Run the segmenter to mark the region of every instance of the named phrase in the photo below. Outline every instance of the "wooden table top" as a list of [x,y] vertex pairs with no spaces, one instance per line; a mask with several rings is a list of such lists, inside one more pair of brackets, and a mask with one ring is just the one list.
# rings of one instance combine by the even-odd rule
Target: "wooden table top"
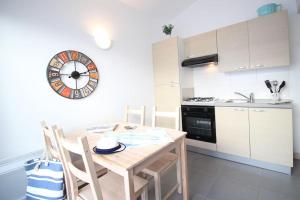
[[[114,154],[104,155],[95,154],[92,150],[93,147],[96,146],[97,142],[104,135],[100,133],[90,133],[83,129],[75,132],[66,136],[69,140],[74,140],[78,137],[83,136],[87,136],[90,148],[91,149],[94,162],[99,164],[105,167],[114,171],[122,171],[126,170],[131,169],[143,162],[146,159],[159,152],[159,151],[175,142],[176,142],[185,138],[186,133],[181,131],[177,131],[172,129],[163,128],[166,132],[174,141],[174,142],[161,144],[157,145],[152,145],[141,147],[130,148],[126,148],[124,151],[120,152]],[[125,123],[121,123],[115,132],[116,134],[129,131],[124,128],[124,126],[128,125],[132,126],[134,124]],[[131,131],[142,132],[151,129],[151,127],[134,125],[139,127]]]

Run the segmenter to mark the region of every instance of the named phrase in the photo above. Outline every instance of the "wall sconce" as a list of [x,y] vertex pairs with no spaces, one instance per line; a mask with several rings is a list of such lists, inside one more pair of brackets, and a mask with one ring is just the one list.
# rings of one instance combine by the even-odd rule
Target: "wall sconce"
[[104,50],[106,50],[110,48],[112,44],[112,42],[109,36],[109,35],[105,30],[101,28],[97,28],[94,33],[94,37],[95,41],[98,46],[99,47]]

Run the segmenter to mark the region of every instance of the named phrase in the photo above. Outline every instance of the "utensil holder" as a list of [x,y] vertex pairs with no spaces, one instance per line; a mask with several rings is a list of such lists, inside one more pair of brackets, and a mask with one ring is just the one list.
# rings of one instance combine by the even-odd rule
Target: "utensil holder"
[[274,93],[272,93],[272,99],[274,103],[279,102],[281,100],[280,97],[280,93],[276,92]]

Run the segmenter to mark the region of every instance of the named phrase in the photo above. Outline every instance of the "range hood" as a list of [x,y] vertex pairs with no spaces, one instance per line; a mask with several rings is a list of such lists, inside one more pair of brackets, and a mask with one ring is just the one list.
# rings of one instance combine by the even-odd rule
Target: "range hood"
[[211,64],[217,64],[218,62],[218,54],[214,54],[210,55],[199,57],[185,59],[182,63],[182,67],[194,67],[203,66]]

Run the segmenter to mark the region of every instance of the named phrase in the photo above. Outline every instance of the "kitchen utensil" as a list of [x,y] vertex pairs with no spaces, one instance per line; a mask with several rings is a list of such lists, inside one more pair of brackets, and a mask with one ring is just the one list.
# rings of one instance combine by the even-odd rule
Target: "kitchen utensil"
[[286,82],[284,81],[283,80],[279,87],[278,92],[279,93],[284,86],[285,88]]
[[125,126],[123,127],[127,130],[132,130],[137,128],[137,126]]
[[278,81],[276,80],[274,80],[270,82],[273,88],[272,91],[273,89],[273,93],[277,93],[277,91]]
[[271,3],[269,4],[264,5],[257,9],[257,12],[258,16],[262,16],[277,12],[281,10],[282,10],[282,6],[281,4]]
[[275,92],[278,92],[277,88],[278,84],[278,81],[276,79],[274,82],[274,86]]
[[272,87],[270,81],[269,80],[265,80],[265,83],[266,85],[269,89],[272,94],[273,92]]
[[118,129],[119,125],[120,124],[116,124],[113,129],[112,131],[116,131]]

